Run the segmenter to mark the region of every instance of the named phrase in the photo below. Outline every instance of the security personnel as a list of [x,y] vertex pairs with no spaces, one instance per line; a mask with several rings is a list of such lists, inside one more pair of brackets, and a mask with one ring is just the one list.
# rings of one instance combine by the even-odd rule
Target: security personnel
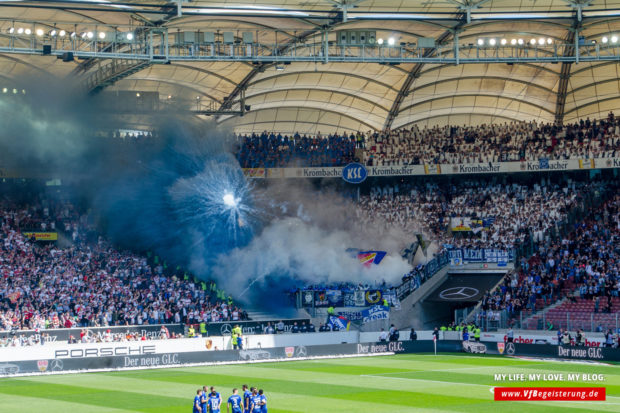
[[444,325],[443,324],[440,328],[441,331],[443,332],[447,330],[447,327]]
[[232,335],[232,343],[233,349],[237,350],[238,348],[238,336],[237,334],[233,332]]
[[335,314],[335,308],[332,306],[330,306],[327,310],[328,316],[334,316]]
[[387,299],[385,298],[383,298],[383,306],[385,307],[389,307],[389,304]]
[[200,335],[205,336],[207,335],[206,325],[207,324],[203,321],[202,320],[199,326]]
[[238,335],[236,336],[241,336],[242,334],[242,330],[241,328],[238,324],[234,326],[231,332],[234,334]]
[[474,335],[475,341],[479,342],[480,341],[481,329],[478,327],[476,327],[474,333]]
[[195,337],[195,331],[194,327],[190,325],[188,329],[188,337],[192,338]]

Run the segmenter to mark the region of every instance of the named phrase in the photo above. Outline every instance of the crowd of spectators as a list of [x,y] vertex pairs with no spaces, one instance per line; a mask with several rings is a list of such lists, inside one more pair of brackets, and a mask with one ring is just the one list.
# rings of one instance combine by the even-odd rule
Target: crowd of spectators
[[296,133],[293,136],[264,132],[263,133],[239,137],[239,147],[237,151],[237,157],[242,167],[247,168],[265,167],[269,168],[291,166],[343,166],[353,161],[355,157],[355,151],[357,139],[355,135],[321,135],[320,131],[315,137],[302,136]]
[[[471,180],[449,185],[430,183],[423,185],[403,183],[397,185],[372,188],[369,194],[361,196],[356,211],[359,225],[365,226],[372,225],[386,231],[395,226],[402,228],[409,234],[422,233],[429,237],[429,241],[451,248],[493,248],[509,250],[529,237],[535,242],[542,241],[546,232],[567,216],[567,212],[580,200],[582,193],[600,184],[596,182],[583,183],[570,181],[559,184],[543,180],[533,185],[493,183]],[[451,231],[451,218],[467,218],[486,221],[488,225],[475,232],[469,231],[461,233]]]
[[607,119],[599,120],[585,119],[562,127],[534,122],[508,122],[501,124],[484,124],[476,126],[442,126],[418,128],[417,124],[407,129],[339,135],[302,136],[297,133],[290,135],[266,131],[260,134],[238,136],[239,147],[237,153],[241,166],[245,168],[299,166],[303,167],[322,166],[343,166],[356,159],[370,166],[396,166],[422,164],[460,164],[517,161],[536,161],[543,157],[551,160],[584,159],[618,156],[620,148],[620,121],[611,111]]
[[[226,320],[235,321],[247,318],[247,313],[235,306],[231,298],[211,284],[191,280],[187,274],[166,274],[162,264],[150,263],[146,256],[126,251],[119,251],[101,237],[91,240],[86,235],[93,230],[87,215],[81,214],[69,203],[56,204],[43,201],[35,205],[19,206],[5,202],[0,203],[0,331],[8,330],[175,323],[213,322]],[[25,236],[22,230],[56,229],[66,238],[61,242],[43,244]]]
[[[519,272],[507,275],[499,288],[484,295],[482,302],[482,311],[496,311],[507,310],[509,316],[513,317],[523,310],[534,310],[538,299],[546,306],[564,297],[563,291],[568,286],[570,291],[567,298],[574,300],[574,294],[579,293],[582,298],[595,299],[604,298],[603,303],[611,303],[610,297],[618,297],[620,289],[620,223],[620,196],[616,195],[597,210],[592,212],[582,221],[574,226],[574,230],[560,240],[547,246],[541,244],[537,253],[530,257],[522,259]],[[612,312],[611,308],[601,310]]]

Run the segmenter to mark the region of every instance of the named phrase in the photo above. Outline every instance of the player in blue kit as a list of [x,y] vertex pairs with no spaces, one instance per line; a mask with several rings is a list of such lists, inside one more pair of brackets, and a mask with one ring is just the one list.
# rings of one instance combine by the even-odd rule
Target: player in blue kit
[[196,395],[194,399],[193,408],[193,413],[206,413],[202,411],[201,404],[201,391],[202,390],[198,389]]
[[214,395],[219,399],[220,405],[222,402],[222,398],[220,393],[216,391],[214,386],[211,386],[210,389],[210,393],[209,397],[211,397]]
[[210,413],[220,413],[221,398],[217,392],[213,389],[210,395],[209,394],[208,404],[210,411]]
[[232,413],[242,413],[242,412],[244,405],[242,401],[241,396],[238,395],[238,389],[234,387],[233,392],[233,393],[229,398],[227,402],[227,413],[230,413],[230,408],[232,408]]
[[208,386],[203,386],[202,393],[201,391],[200,397],[200,401],[202,412],[203,413],[207,413],[207,403],[209,395],[208,388]]
[[267,406],[267,399],[262,389],[260,389],[258,393],[258,394],[260,398],[261,409],[261,413],[268,413]]
[[254,386],[252,389],[251,402],[251,406],[250,413],[261,413],[261,396],[257,394],[257,390]]
[[250,411],[251,397],[252,394],[250,390],[248,390],[248,385],[244,384],[242,387],[243,393],[243,399],[244,413],[249,413]]

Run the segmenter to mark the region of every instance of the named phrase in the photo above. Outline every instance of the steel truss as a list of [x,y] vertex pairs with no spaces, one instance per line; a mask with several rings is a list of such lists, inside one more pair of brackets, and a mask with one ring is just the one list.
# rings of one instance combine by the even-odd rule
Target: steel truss
[[313,39],[298,43],[290,40],[278,43],[253,43],[247,44],[237,41],[228,45],[222,42],[179,44],[169,40],[167,28],[146,28],[130,42],[100,41],[96,39],[86,40],[78,36],[64,39],[6,34],[0,39],[0,53],[9,54],[38,55],[46,54],[60,58],[93,59],[126,59],[151,63],[186,62],[244,62],[257,65],[266,63],[285,64],[297,62],[322,63],[371,63],[396,65],[410,63],[447,64],[505,63],[566,63],[620,61],[620,43],[604,43],[587,42],[566,44],[554,43],[513,45],[509,44],[492,46],[472,44],[460,45],[454,41],[435,46],[433,53],[428,53],[428,49],[419,47],[414,43],[402,43],[394,46],[378,45],[344,46],[328,40],[328,32],[322,33],[320,41]]

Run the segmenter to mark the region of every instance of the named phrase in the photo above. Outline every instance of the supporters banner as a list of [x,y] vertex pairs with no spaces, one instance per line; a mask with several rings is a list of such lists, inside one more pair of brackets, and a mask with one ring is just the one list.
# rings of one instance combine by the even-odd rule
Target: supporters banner
[[382,291],[380,290],[367,290],[364,295],[365,297],[365,301],[367,305],[372,305],[377,304],[382,302]]
[[488,230],[488,227],[484,227],[484,223],[483,220],[464,217],[454,217],[450,219],[450,229],[454,232],[470,232],[477,233],[483,230]]
[[596,167],[595,164],[595,160],[593,159],[579,159],[579,165],[580,169],[593,169]]
[[385,251],[361,251],[357,253],[358,260],[366,267],[370,267],[372,264],[379,265],[388,252]]
[[361,321],[363,318],[362,311],[364,310],[360,310],[358,311],[340,311],[339,310],[338,315],[343,317],[349,320],[350,321]]
[[389,307],[378,305],[369,308],[362,311],[362,322],[367,323],[376,320],[389,319]]
[[327,307],[330,305],[329,304],[326,291],[315,291],[314,294],[314,306],[317,307]]
[[400,300],[397,295],[396,291],[387,291],[389,292],[384,292],[383,297],[393,309],[398,310],[402,309],[401,308],[401,304]]
[[366,302],[365,297],[365,291],[359,290],[354,292],[354,297],[355,306],[364,306]]
[[330,306],[336,307],[340,307],[344,305],[344,301],[343,292],[340,290],[327,290],[326,292],[327,298],[327,300]]
[[448,250],[449,258],[452,265],[461,265],[469,263],[489,263],[506,264],[514,260],[514,250],[486,249],[469,249],[461,248],[459,249],[452,249]]
[[350,327],[350,321],[345,318],[346,317],[340,316],[330,316],[329,319],[328,324],[334,331],[336,328],[340,331],[348,331]]
[[58,233],[56,232],[23,232],[23,235],[28,238],[32,238],[34,236],[37,242],[38,241],[57,241],[58,239]]
[[[365,166],[368,177],[395,176],[418,176],[425,175],[482,174],[525,172],[560,171],[590,169],[620,168],[620,158],[575,159],[561,160],[553,160],[542,158],[537,160],[529,161],[494,162],[463,164],[437,164],[394,166]],[[287,178],[342,178],[344,167],[309,167],[307,168],[256,168],[247,170],[256,172],[244,172],[248,178],[266,178],[270,179]]]

